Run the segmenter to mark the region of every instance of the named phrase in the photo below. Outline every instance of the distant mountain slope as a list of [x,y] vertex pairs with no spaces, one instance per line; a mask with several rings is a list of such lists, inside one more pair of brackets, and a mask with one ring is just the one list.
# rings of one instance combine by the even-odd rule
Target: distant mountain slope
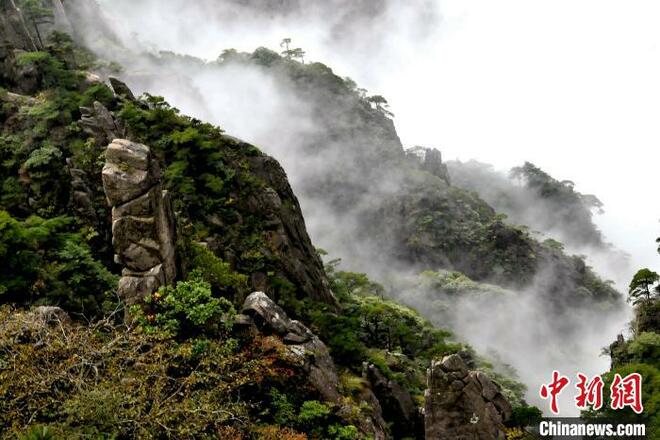
[[603,205],[595,196],[582,194],[576,191],[571,181],[558,181],[533,164],[527,163],[510,171],[509,176],[495,171],[491,166],[474,161],[465,162],[453,161],[448,164],[453,181],[459,186],[475,191],[499,211],[507,214],[511,222],[526,225],[536,230],[554,234],[558,240],[575,247],[584,247],[605,248],[606,244],[602,233],[594,224],[593,213],[602,210]]

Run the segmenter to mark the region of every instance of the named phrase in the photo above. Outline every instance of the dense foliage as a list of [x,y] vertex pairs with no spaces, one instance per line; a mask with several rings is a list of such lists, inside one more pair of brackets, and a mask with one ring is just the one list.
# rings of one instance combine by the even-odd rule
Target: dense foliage
[[335,408],[321,403],[297,366],[288,362],[282,342],[277,337],[211,337],[204,333],[185,339],[163,339],[162,334],[153,337],[141,331],[113,325],[112,320],[101,320],[90,326],[57,321],[49,323],[38,315],[16,311],[5,307],[0,310],[0,423],[4,437],[47,438],[59,439],[162,438],[190,439],[209,438],[238,439],[243,438],[288,439],[323,438],[342,440],[359,438],[356,428],[344,417],[337,416]]
[[115,289],[117,280],[107,269],[94,258],[84,235],[78,232],[70,232],[73,219],[65,217],[56,217],[49,219],[32,216],[24,220],[18,220],[5,211],[0,211],[0,259],[3,263],[0,267],[0,302],[8,302],[18,304],[58,304],[70,310],[82,312],[99,310],[104,300],[111,299],[110,293]]
[[557,180],[538,167],[528,162],[521,166],[513,168],[508,175],[495,170],[492,166],[472,160],[467,162],[452,161],[448,163],[452,180],[456,185],[475,191],[486,201],[498,211],[506,214],[513,223],[526,225],[536,230],[547,233],[574,247],[580,248],[586,246],[605,247],[604,238],[594,223],[593,215],[602,211],[603,204],[593,195],[582,194],[575,190],[573,182]]
[[[660,438],[660,368],[660,313],[660,298],[653,294],[654,284],[658,282],[656,274],[648,269],[642,269],[635,274],[630,285],[631,296],[636,304],[635,311],[635,318],[632,323],[633,335],[629,340],[625,340],[621,337],[609,347],[609,353],[612,359],[612,369],[603,376],[605,383],[604,401],[603,408],[597,411],[590,410],[583,414],[588,418],[593,419],[603,418],[623,423],[645,423],[648,438]],[[631,409],[614,410],[609,407],[610,399],[608,391],[615,374],[619,374],[623,377],[631,373],[639,373],[642,377],[642,400],[644,408],[642,414],[637,414]]]
[[332,287],[341,305],[341,313],[334,313],[326,306],[315,304],[305,308],[312,328],[329,346],[334,357],[338,363],[356,374],[361,374],[363,361],[376,365],[385,374],[405,386],[413,395],[421,399],[426,385],[426,369],[431,359],[456,352],[464,348],[460,345],[447,340],[451,335],[447,331],[434,328],[431,324],[414,311],[382,297],[382,287],[372,282],[363,274],[334,271],[332,266],[328,266]]

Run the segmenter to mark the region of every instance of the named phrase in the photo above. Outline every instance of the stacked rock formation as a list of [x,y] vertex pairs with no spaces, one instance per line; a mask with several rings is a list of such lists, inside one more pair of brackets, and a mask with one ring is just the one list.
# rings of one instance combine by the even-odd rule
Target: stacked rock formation
[[112,207],[112,237],[116,262],[123,266],[122,277],[119,283],[118,291],[120,296],[128,306],[138,303],[146,296],[156,291],[160,286],[171,283],[175,280],[177,272],[175,250],[176,233],[171,203],[167,192],[162,190],[160,179],[160,171],[157,161],[153,158],[149,147],[123,139],[114,139],[107,148],[105,165],[102,172],[104,190],[109,203]]
[[429,440],[451,439],[456,440],[466,440],[479,439],[483,440],[506,439],[504,423],[511,417],[512,408],[501,392],[500,386],[483,373],[476,371],[469,371],[463,359],[458,354],[445,357],[442,361],[434,361],[428,372],[428,388],[425,395],[425,438]]

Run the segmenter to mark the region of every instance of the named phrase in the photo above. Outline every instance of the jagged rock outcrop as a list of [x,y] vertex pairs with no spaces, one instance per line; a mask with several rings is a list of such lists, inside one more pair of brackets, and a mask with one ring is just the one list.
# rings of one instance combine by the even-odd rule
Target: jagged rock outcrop
[[0,46],[5,47],[9,45],[17,49],[34,50],[38,50],[38,43],[35,39],[27,23],[16,4],[14,0],[0,0]]
[[393,438],[403,438],[408,437],[419,438],[423,436],[423,420],[417,406],[414,401],[410,393],[397,382],[387,379],[375,365],[366,363],[365,362],[363,374],[370,384],[371,389],[376,397],[382,409],[383,416],[388,420],[397,421],[391,427]]
[[123,265],[122,276],[118,289],[119,294],[128,306],[138,303],[146,296],[156,291],[160,286],[172,283],[175,279],[177,273],[175,251],[176,232],[174,218],[168,193],[162,190],[160,182],[160,169],[148,146],[122,139],[116,139],[106,148],[106,162],[102,172],[104,190],[108,201],[112,208],[112,240],[116,255],[116,261]]
[[[243,305],[242,313],[251,319],[258,329],[265,333],[272,333],[281,337],[288,349],[288,355],[294,364],[300,365],[307,374],[309,381],[326,401],[340,406],[339,412],[351,413],[351,408],[343,405],[339,389],[339,378],[332,358],[326,345],[301,322],[288,318],[287,313],[263,292],[254,292],[247,297]],[[374,439],[379,440],[388,438],[379,402],[372,392],[367,389],[364,399],[372,408],[374,413],[372,417],[362,421],[362,431],[371,435]],[[241,316],[241,321],[245,326],[245,318]]]
[[135,101],[136,99],[133,93],[129,87],[125,83],[118,79],[114,77],[109,77],[108,79],[113,90],[116,96],[117,96],[130,101]]
[[[268,235],[269,248],[265,251],[280,260],[287,278],[300,287],[300,291],[307,297],[314,300],[336,305],[337,301],[329,287],[321,260],[309,237],[299,203],[289,184],[287,176],[280,164],[270,156],[259,156],[250,158],[250,168],[253,173],[264,180],[269,187],[264,191],[251,197],[247,201],[247,208],[252,212],[258,212],[265,216],[265,223],[268,229]],[[252,279],[253,289],[258,286],[259,274],[254,274]],[[266,274],[262,274],[261,278],[265,279]]]
[[97,146],[108,145],[113,139],[124,138],[126,134],[124,126],[113,115],[104,105],[96,100],[91,107],[80,107],[81,114],[80,125],[85,133],[93,137]]
[[242,313],[251,317],[259,329],[280,335],[289,348],[289,353],[309,374],[310,381],[327,402],[339,403],[341,396],[337,389],[339,382],[334,363],[325,344],[303,324],[296,320],[291,320],[280,306],[273,301],[263,292],[254,292],[247,297],[243,305]]
[[93,223],[98,223],[98,217],[94,208],[93,201],[94,193],[92,188],[88,184],[88,178],[87,173],[83,170],[75,167],[74,161],[70,158],[67,158],[66,162],[68,171],[71,178],[71,197],[70,202],[72,207],[76,210],[79,215]]
[[450,178],[447,165],[442,160],[442,154],[438,149],[419,146],[414,147],[406,150],[406,156],[414,162],[416,162],[421,169],[444,180],[448,184],[450,184]]
[[430,440],[450,439],[457,440],[471,440],[476,438],[483,440],[506,439],[504,422],[511,417],[512,408],[501,392],[500,386],[485,374],[478,371],[470,371],[462,358],[458,355],[450,355],[439,361],[434,361],[428,371],[428,388],[425,394],[425,439]]

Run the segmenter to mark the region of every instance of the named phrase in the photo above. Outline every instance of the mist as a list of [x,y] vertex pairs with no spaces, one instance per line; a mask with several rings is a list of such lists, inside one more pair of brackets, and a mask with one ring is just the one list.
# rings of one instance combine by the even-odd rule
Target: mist
[[[559,179],[573,180],[580,192],[596,194],[605,204],[605,214],[595,217],[607,240],[631,255],[631,266],[609,265],[608,254],[577,247],[568,249],[588,254],[588,262],[622,287],[638,266],[659,267],[654,241],[659,235],[660,208],[652,205],[655,175],[653,167],[659,160],[660,87],[655,79],[660,73],[656,6],[649,1],[623,11],[624,2],[545,3],[524,1],[472,2],[421,0],[407,3],[392,1],[268,2],[173,2],[106,0],[98,2],[118,41],[112,46],[98,44],[90,29],[88,43],[102,54],[125,65],[127,81],[134,91],[162,95],[185,113],[218,124],[230,134],[253,143],[282,162],[299,197],[313,243],[344,260],[344,269],[368,272],[375,280],[384,281],[394,272],[408,275],[410,267],[398,267],[369,243],[356,241],[350,232],[356,229],[354,216],[338,216],[317,200],[300,196],[309,177],[323,167],[345,168],[350,161],[330,151],[315,157],[305,153],[302,147],[319,132],[313,104],[301,97],[286,79],[244,66],[213,67],[196,62],[143,56],[166,50],[212,61],[228,48],[249,51],[263,45],[279,51],[279,42],[287,36],[306,51],[306,60],[323,61],[341,76],[349,76],[371,92],[386,96],[395,114],[394,123],[404,146],[423,145],[440,148],[445,158],[466,160],[475,158],[504,170],[529,160]],[[591,376],[607,370],[610,361],[599,354],[625,327],[627,312],[612,313],[604,323],[599,310],[554,321],[533,292],[551,273],[543,272],[530,288],[506,297],[455,300],[452,330],[482,353],[493,352],[517,369],[522,381],[529,386],[528,400],[547,408],[537,397],[539,385],[549,379],[553,368],[571,376],[578,370]],[[393,288],[392,294],[421,311],[440,326],[448,325],[425,308],[418,291]],[[362,197],[354,208],[355,215],[370,198],[397,191],[397,180]],[[551,237],[558,231],[540,231]]]

